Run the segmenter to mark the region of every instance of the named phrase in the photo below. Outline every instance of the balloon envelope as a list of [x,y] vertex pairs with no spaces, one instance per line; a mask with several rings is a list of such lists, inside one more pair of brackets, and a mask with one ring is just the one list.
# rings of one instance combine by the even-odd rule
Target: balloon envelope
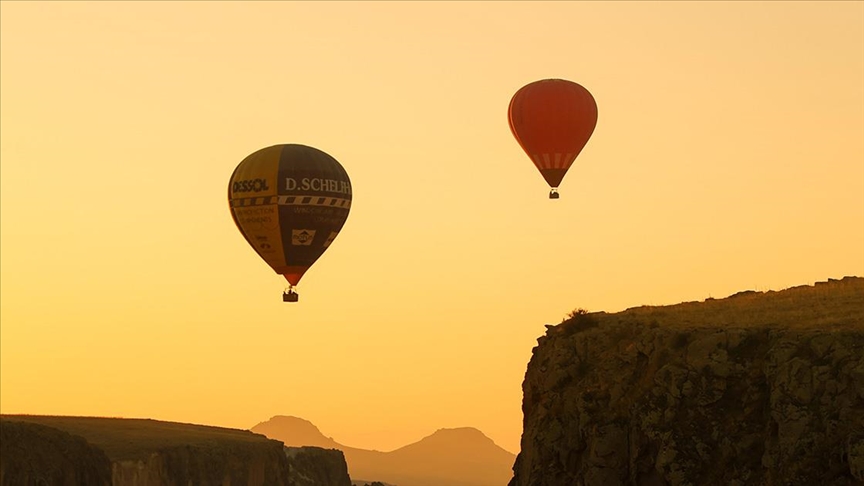
[[517,91],[511,100],[508,111],[509,124],[514,137],[539,170],[546,181],[553,189],[558,187],[567,171],[584,147],[594,130],[597,120],[597,107],[593,97],[583,86],[570,81],[559,79],[545,79],[528,84]]
[[256,151],[242,160],[231,176],[228,191],[229,205],[233,219],[240,231],[259,256],[277,273],[283,275],[292,286],[297,285],[306,271],[328,248],[340,231],[348,216],[352,199],[351,183],[347,173],[337,160],[318,149],[298,144],[284,144],[269,147]]

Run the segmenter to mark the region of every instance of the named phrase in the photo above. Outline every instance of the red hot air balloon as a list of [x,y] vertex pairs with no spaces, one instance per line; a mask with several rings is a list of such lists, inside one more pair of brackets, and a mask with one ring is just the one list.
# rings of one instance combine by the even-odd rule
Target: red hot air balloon
[[514,137],[531,159],[551,188],[550,198],[558,199],[557,189],[567,171],[586,144],[593,132],[597,121],[597,107],[593,97],[583,86],[570,81],[559,79],[546,79],[530,83],[518,90],[511,100],[508,112],[509,124]]
[[235,223],[247,241],[259,255],[275,272],[284,276],[291,286],[283,295],[283,301],[295,302],[299,299],[294,288],[308,269],[328,248],[340,231],[348,216],[352,199],[351,182],[345,170],[337,160],[320,150],[303,145],[287,144],[272,146],[256,151],[240,162],[231,177],[228,189],[229,206]]

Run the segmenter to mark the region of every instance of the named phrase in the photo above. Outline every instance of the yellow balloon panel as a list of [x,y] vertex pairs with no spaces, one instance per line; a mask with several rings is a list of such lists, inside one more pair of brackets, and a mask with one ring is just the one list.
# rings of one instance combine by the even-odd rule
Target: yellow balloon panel
[[284,267],[285,263],[279,218],[277,191],[280,150],[274,146],[254,153],[248,157],[238,166],[233,175],[229,187],[229,199],[235,222],[249,243],[267,264],[274,268]]
[[275,269],[286,266],[279,222],[278,207],[275,203],[259,206],[239,207],[233,208],[236,220],[250,244],[266,263]]

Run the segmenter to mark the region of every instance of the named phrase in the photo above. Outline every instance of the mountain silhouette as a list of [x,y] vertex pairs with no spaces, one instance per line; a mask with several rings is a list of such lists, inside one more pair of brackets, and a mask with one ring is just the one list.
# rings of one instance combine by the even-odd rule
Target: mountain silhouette
[[505,486],[511,478],[515,455],[498,446],[480,431],[469,427],[439,430],[419,441],[389,452],[385,452],[355,448],[340,444],[333,439],[324,436],[314,424],[301,418],[289,416],[275,416],[269,420],[258,424],[250,430],[293,447],[308,445],[343,450],[352,479],[372,480],[406,486]]
[[290,447],[312,446],[335,449],[343,447],[333,439],[324,436],[316,426],[309,421],[301,418],[290,416],[274,416],[269,420],[258,424],[250,429],[253,432],[264,435],[269,438],[277,438],[284,443],[285,446]]

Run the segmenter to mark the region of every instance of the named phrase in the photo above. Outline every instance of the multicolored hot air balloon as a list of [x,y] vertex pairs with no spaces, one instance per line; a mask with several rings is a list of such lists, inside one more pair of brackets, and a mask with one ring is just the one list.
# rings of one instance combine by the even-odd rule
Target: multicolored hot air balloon
[[567,171],[584,147],[594,130],[597,120],[597,107],[593,97],[583,86],[570,81],[559,79],[546,79],[531,83],[519,89],[511,99],[508,112],[509,124],[514,137],[531,159],[551,188],[550,199],[558,199],[557,189]]
[[241,161],[231,176],[228,189],[228,197],[231,214],[239,230],[257,253],[276,273],[284,276],[291,286],[283,295],[283,301],[296,302],[299,298],[294,288],[308,269],[328,248],[341,230],[349,214],[352,198],[352,187],[347,173],[337,160],[318,149],[298,144],[283,144],[269,147],[254,152]]

